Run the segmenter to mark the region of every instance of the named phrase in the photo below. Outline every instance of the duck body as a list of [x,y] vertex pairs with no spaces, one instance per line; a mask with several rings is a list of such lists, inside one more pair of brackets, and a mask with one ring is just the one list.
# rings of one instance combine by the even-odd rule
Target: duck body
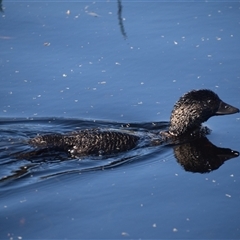
[[45,148],[56,148],[60,150],[67,151],[73,156],[95,155],[99,156],[104,155],[118,154],[116,153],[127,151],[136,147],[139,142],[141,137],[134,134],[118,131],[113,130],[91,129],[87,129],[64,135],[62,134],[52,134],[40,136],[34,138],[29,141],[31,145],[40,147]]
[[213,116],[231,114],[239,112],[239,109],[223,102],[215,93],[210,90],[204,90],[193,90],[183,95],[175,105],[171,113],[169,130],[161,133],[155,133],[141,134],[136,131],[135,132],[107,129],[87,129],[74,132],[67,134],[50,134],[36,137],[29,140],[29,142],[32,146],[40,148],[55,149],[67,152],[74,156],[94,155],[97,156],[110,155],[130,150],[140,146],[144,146],[157,145],[161,144],[165,141],[170,141],[174,142],[176,139],[180,139],[195,132],[201,131],[201,124]]

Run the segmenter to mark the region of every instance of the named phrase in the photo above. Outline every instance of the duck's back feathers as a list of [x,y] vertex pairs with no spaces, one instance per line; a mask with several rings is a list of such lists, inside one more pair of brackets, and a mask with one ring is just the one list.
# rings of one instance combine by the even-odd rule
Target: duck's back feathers
[[138,136],[128,133],[116,131],[103,131],[99,129],[89,129],[67,134],[69,135],[53,134],[45,135],[34,138],[29,141],[30,144],[39,147],[58,148],[69,152],[73,156],[96,155],[104,155],[117,154],[115,153],[126,151],[133,148],[137,146],[139,138]]

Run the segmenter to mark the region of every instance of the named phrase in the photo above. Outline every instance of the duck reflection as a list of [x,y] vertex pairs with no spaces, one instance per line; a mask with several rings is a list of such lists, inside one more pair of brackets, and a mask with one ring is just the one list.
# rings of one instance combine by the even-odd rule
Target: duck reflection
[[[239,152],[232,150],[228,148],[221,148],[216,146],[209,141],[206,136],[202,136],[195,139],[191,139],[191,141],[179,144],[170,144],[173,148],[175,157],[178,163],[183,167],[185,171],[196,173],[208,173],[219,168],[226,161],[239,156]],[[39,168],[39,164],[44,162],[48,163],[51,156],[55,155],[50,151],[43,150],[37,150],[23,154],[15,156],[19,159],[28,159],[29,163],[25,164],[9,174],[0,179],[0,183],[3,183],[7,181],[30,176],[32,172]],[[125,157],[116,159],[113,161],[103,165],[93,167],[83,168],[71,170],[66,170],[45,175],[41,177],[42,179],[56,176],[64,174],[89,172],[90,171],[105,170],[114,168],[140,157],[137,155],[133,156]],[[56,159],[51,159],[50,162],[55,163],[61,161],[65,161],[69,159],[67,156],[58,154],[55,152]],[[164,147],[162,144],[158,147]]]
[[239,156],[239,152],[232,150],[228,148],[221,148],[216,146],[209,141],[205,136],[201,136],[193,141],[173,146],[174,154],[178,163],[187,171],[193,172],[204,173],[208,173],[219,168],[226,161]]

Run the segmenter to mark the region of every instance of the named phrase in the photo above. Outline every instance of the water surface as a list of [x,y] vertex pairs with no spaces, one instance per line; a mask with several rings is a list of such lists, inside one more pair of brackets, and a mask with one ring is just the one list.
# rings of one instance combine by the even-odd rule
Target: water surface
[[[214,91],[226,102],[237,107],[240,106],[239,94],[240,88],[239,82],[240,4],[236,2],[187,2],[183,3],[119,1],[52,2],[44,1],[6,1],[2,3],[4,10],[0,16],[0,59],[1,77],[0,100],[0,131],[1,135],[0,172],[0,209],[1,213],[0,228],[0,239],[68,238],[104,238],[108,239],[119,238],[135,239],[140,238],[229,238],[236,239],[240,238],[239,213],[240,192],[239,157],[232,158],[208,173],[186,171],[176,157],[176,149],[172,146],[163,146],[139,149],[106,159],[66,159],[66,156],[58,155],[54,158],[18,159],[15,154],[31,150],[26,140],[37,135],[52,132],[65,133],[88,127],[113,127],[119,129],[130,125],[133,129],[153,130],[153,123],[157,123],[156,131],[167,127],[172,106],[182,94],[192,89],[208,88]],[[239,151],[239,114],[220,117],[214,117],[205,124],[213,131],[206,138],[217,147]],[[203,154],[210,153],[208,147]]]

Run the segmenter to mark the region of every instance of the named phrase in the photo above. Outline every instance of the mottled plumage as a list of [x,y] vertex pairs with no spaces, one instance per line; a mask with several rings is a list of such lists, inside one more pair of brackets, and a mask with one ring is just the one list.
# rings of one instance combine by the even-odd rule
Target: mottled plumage
[[[38,136],[29,140],[29,143],[34,146],[42,148],[55,149],[68,152],[73,156],[96,155],[108,155],[126,151],[137,147],[140,142],[145,140],[140,136],[138,132],[131,132],[102,129],[88,129],[70,133],[65,135],[61,134],[53,134]],[[175,105],[171,115],[169,131],[158,134],[151,134],[150,138],[147,133],[145,137],[150,139],[147,144],[157,145],[161,144],[161,135],[168,139],[175,138],[179,138],[195,131],[201,127],[201,123],[205,122],[211,117],[215,115],[219,115],[232,114],[238,112],[240,110],[225,103],[213,92],[209,90],[194,90],[183,95]]]
[[30,140],[29,143],[36,146],[41,147],[56,148],[68,151],[74,156],[89,155],[99,155],[114,154],[125,151],[129,150],[137,146],[140,137],[129,133],[117,131],[111,131],[96,129],[87,129],[84,130],[65,135],[59,134],[54,134],[39,136]]
[[197,91],[192,91],[183,95],[175,105],[172,112],[170,119],[171,124],[169,130],[172,135],[177,136],[184,132],[189,132],[196,128],[201,126],[201,123],[207,121],[210,117],[214,115],[218,108],[220,100],[218,96],[214,93],[210,91],[202,90]]
[[193,90],[183,95],[178,101],[175,105],[173,109],[171,114],[170,121],[169,133],[174,136],[180,136],[184,134],[190,133],[194,130],[200,127],[202,123],[208,120],[211,116],[230,114],[238,112],[240,110],[225,103],[219,98],[217,94],[209,90],[203,90]]

